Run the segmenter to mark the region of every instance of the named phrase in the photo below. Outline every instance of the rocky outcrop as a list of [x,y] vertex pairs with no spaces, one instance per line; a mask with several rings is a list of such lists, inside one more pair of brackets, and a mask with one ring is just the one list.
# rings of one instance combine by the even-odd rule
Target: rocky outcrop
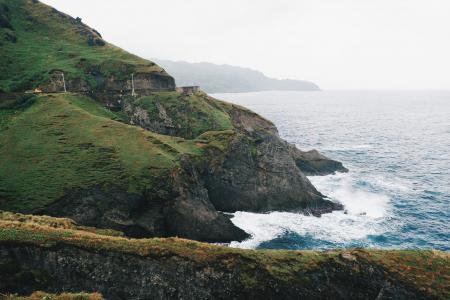
[[[156,252],[147,256],[128,254],[115,251],[98,251],[84,247],[60,244],[48,247],[7,242],[0,242],[0,292],[28,294],[35,290],[44,290],[51,293],[84,291],[102,293],[106,299],[243,299],[405,299],[445,299],[446,292],[433,289],[421,290],[379,264],[365,258],[365,252],[343,251],[334,255],[323,254],[316,263],[313,257],[305,255],[303,266],[294,257],[301,258],[304,254],[292,252],[293,259],[287,259],[282,256],[247,255],[234,251],[225,251],[221,254],[214,254],[207,256],[202,260],[189,257],[189,244],[179,244],[186,251],[186,255],[174,255],[168,248],[166,253]],[[207,255],[203,251],[191,250],[198,255]],[[438,270],[444,271],[441,265]],[[159,250],[164,251],[164,246]],[[400,260],[401,264],[407,263]]]
[[287,149],[287,145],[275,136],[271,135],[260,136],[254,144],[243,137],[235,138],[231,143],[222,163],[210,168],[207,175],[206,184],[211,201],[218,210],[227,212],[244,211],[266,212],[271,211],[291,211],[311,213],[316,216],[342,207],[338,204],[324,199],[321,193],[316,190],[295,164]]
[[127,192],[121,187],[111,188],[106,191],[101,187],[67,191],[64,197],[44,208],[30,211],[34,214],[56,216],[62,216],[70,218],[81,224],[101,228],[111,228],[122,232],[131,237],[160,237],[179,236],[191,239],[212,242],[227,242],[235,240],[241,241],[249,237],[247,233],[233,224],[228,217],[216,210],[209,200],[207,191],[202,184],[202,180],[188,161],[184,161],[182,171],[178,174],[174,174],[173,182],[164,184],[154,187],[155,191],[142,194],[135,194]]
[[87,82],[83,80],[78,78],[74,79],[67,78],[67,73],[65,76],[62,71],[57,70],[51,73],[48,83],[39,87],[38,89],[46,93],[53,93],[64,92],[65,90],[73,92],[87,92],[91,89]]
[[[57,93],[64,92],[65,89],[69,92],[86,94],[100,102],[107,107],[115,111],[121,110],[126,102],[127,98],[130,98],[132,94],[132,87],[131,70],[126,78],[115,76],[105,76],[99,71],[88,70],[93,78],[94,85],[90,84],[85,80],[81,78],[73,78],[65,76],[65,88],[64,87],[63,72],[59,70],[54,70],[50,76],[48,82],[38,88],[40,91],[47,93]],[[175,91],[175,83],[173,78],[164,72],[156,73],[140,73],[134,74],[134,87],[135,93],[141,96],[149,94],[156,91]]]
[[6,4],[2,3],[1,5],[0,3],[0,28],[7,28],[12,29],[12,26],[10,22],[9,13],[9,8]]
[[[124,95],[131,95],[132,89],[132,84],[131,73],[129,74],[129,78],[121,78],[114,76],[105,76],[99,73],[95,75],[95,86],[91,87],[86,81],[78,78],[65,78],[67,91],[74,92],[90,92],[99,94],[100,93],[118,93]],[[171,91],[175,90],[175,86],[174,79],[170,76],[164,73],[159,74],[155,73],[139,73],[134,75],[134,84],[135,92],[138,93],[143,94],[154,91]],[[64,91],[63,72],[56,69],[51,75],[48,83],[40,87],[43,92],[52,93]]]
[[6,4],[2,3],[1,5],[0,3],[0,46],[2,46],[4,41],[15,43],[17,42],[17,37],[15,32],[12,26],[10,18],[10,12],[9,8]]
[[[323,195],[315,189],[296,162],[294,155],[302,152],[279,137],[276,127],[270,122],[248,110],[234,105],[230,112],[234,125],[240,133],[231,142],[221,162],[215,161],[208,171],[206,184],[211,201],[218,210],[227,212],[244,211],[266,212],[271,211],[289,211],[304,212],[318,215],[342,208],[340,204],[324,199]],[[324,174],[337,171],[331,167],[327,170],[322,169]]]
[[130,103],[124,102],[124,111],[130,118],[130,123],[152,131],[167,135],[178,136],[181,126],[175,123],[171,116],[169,116],[165,107],[158,103],[156,104],[156,108],[158,111],[158,118],[156,119],[152,118],[149,114],[148,110],[140,107],[133,107]]
[[[175,91],[175,84],[174,79],[170,76],[164,73],[160,74],[154,73],[136,73],[133,78],[134,84],[134,88],[136,93],[143,93],[153,91]],[[131,73],[129,77],[130,78],[120,79],[114,76],[104,78],[106,77],[96,76],[97,84],[97,89],[102,90],[116,92],[127,92],[131,94],[132,86]]]
[[330,159],[317,151],[318,150],[302,151],[298,149],[293,144],[290,148],[291,155],[294,159],[297,166],[302,172],[304,174],[308,176],[333,174],[336,172],[348,172],[348,169],[343,166],[341,162]]
[[[315,151],[303,152],[280,138],[274,124],[258,115],[240,106],[223,103],[200,92],[190,96],[179,96],[178,101],[186,103],[181,112],[172,109],[174,105],[155,100],[151,104],[155,107],[151,114],[147,108],[134,104],[130,101],[124,103],[124,110],[130,117],[131,122],[149,130],[163,134],[191,138],[195,137],[174,121],[181,118],[196,118],[198,115],[190,103],[191,96],[197,101],[203,101],[203,106],[214,105],[219,112],[224,111],[230,119],[234,134],[228,135],[224,142],[224,150],[209,148],[209,162],[205,168],[200,170],[211,202],[217,210],[226,212],[245,211],[265,212],[274,210],[303,212],[319,215],[343,207],[339,204],[324,199],[323,195],[315,189],[302,171],[306,170],[308,176],[313,174],[304,166],[314,166],[315,176],[319,171],[321,175],[346,170],[340,163],[329,159]],[[203,131],[216,130],[206,126]],[[166,109],[166,105],[171,109]],[[202,134],[199,139],[203,138]]]

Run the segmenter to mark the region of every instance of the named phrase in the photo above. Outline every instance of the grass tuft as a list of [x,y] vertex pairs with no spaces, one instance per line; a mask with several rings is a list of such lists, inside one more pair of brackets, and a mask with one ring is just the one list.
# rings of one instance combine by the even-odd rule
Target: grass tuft
[[6,300],[104,300],[103,296],[99,293],[86,293],[82,292],[78,293],[70,293],[52,294],[41,291],[36,291],[29,296],[7,295],[3,298]]

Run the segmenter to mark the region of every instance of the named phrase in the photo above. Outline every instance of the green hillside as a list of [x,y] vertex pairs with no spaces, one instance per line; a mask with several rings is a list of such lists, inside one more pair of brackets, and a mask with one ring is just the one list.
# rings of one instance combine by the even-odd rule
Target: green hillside
[[[146,193],[165,194],[172,184],[171,176],[180,168],[180,158],[188,156],[202,158],[209,141],[204,139],[200,142],[155,133],[136,126],[129,125],[130,117],[123,111],[113,112],[87,96],[73,93],[30,95],[11,94],[0,97],[0,201],[2,208],[28,211],[45,206],[62,197],[70,190],[80,190],[96,187],[106,191],[112,188],[119,188],[129,193],[141,195]],[[64,71],[67,80],[80,79],[88,81],[95,90],[95,75],[119,77],[135,72],[166,74],[162,68],[103,41],[98,33],[77,20],[37,1],[25,0],[0,0],[1,39],[0,74],[0,90],[8,92],[23,91],[46,83],[54,70]],[[136,98],[130,97],[126,99],[131,106],[145,109],[151,118],[158,121],[157,105],[163,105],[180,130],[180,135],[191,139],[210,130],[216,131],[233,129],[229,116],[223,108],[225,104],[203,95],[184,95],[174,92],[160,92]]]
[[18,109],[3,109],[1,114],[0,153],[0,198],[15,200],[5,202],[4,207],[10,209],[31,209],[48,204],[64,195],[64,190],[97,186],[107,189],[112,186],[119,186],[130,192],[137,193],[163,187],[160,181],[169,180],[170,175],[178,166],[178,161],[182,155],[202,155],[202,149],[193,142],[174,137],[159,135],[146,130],[117,121],[120,117],[86,97],[72,94],[40,95],[30,107]]
[[51,73],[56,70],[64,72],[67,80],[76,79],[83,79],[94,89],[96,84],[95,75],[99,73],[105,75],[124,76],[134,72],[161,73],[166,74],[163,69],[152,62],[140,58],[102,40],[101,36],[94,30],[85,25],[79,20],[73,18],[37,1],[27,0],[0,0],[0,45],[1,49],[0,62],[0,90],[7,91],[21,91],[34,88],[47,81]]

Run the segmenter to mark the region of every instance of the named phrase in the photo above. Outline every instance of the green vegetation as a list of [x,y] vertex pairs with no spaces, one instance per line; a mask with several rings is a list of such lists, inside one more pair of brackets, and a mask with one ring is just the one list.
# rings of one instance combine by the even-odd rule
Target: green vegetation
[[[8,213],[2,213],[0,217],[0,242],[10,242],[36,245],[46,247],[54,245],[72,245],[86,249],[126,253],[158,259],[182,259],[195,262],[197,267],[214,265],[223,268],[239,268],[241,272],[241,279],[244,285],[251,287],[255,284],[254,272],[266,273],[278,280],[287,281],[294,283],[303,278],[299,275],[315,270],[320,270],[324,264],[333,263],[344,266],[351,264],[355,261],[382,268],[392,276],[427,293],[443,299],[450,294],[450,257],[448,253],[430,250],[368,250],[358,249],[325,251],[251,250],[235,249],[176,238],[130,239],[122,237],[101,235],[81,229],[71,222],[69,227],[59,226],[50,226],[52,217],[23,216],[13,217]],[[60,223],[62,219],[56,219],[54,223]],[[358,272],[358,267],[354,265],[354,271]],[[45,218],[41,222],[38,218]]]
[[[204,133],[197,137],[196,141],[198,141],[200,147],[207,148],[214,148],[219,150],[224,153],[228,150],[231,140],[237,134],[232,130],[225,130],[223,131],[208,131]],[[200,143],[204,143],[203,145]]]
[[204,153],[196,142],[157,134],[117,121],[121,116],[109,111],[90,99],[72,94],[39,95],[33,105],[23,108],[0,110],[0,138],[1,142],[0,147],[0,199],[6,199],[3,208],[15,210],[27,210],[44,206],[63,196],[66,190],[87,188],[96,186],[106,190],[118,186],[131,193],[140,193],[152,191],[156,193],[163,193],[170,183],[172,174],[178,170],[180,160],[183,155],[200,156]]
[[42,94],[38,96],[32,94],[12,95],[0,101],[0,154],[3,158],[0,162],[0,197],[2,208],[17,211],[28,211],[43,207],[61,198],[69,192],[88,189],[95,187],[107,191],[117,188],[125,192],[138,194],[149,193],[162,196],[167,195],[173,181],[173,175],[179,171],[181,157],[190,156],[192,162],[203,166],[208,157],[209,150],[217,150],[225,155],[232,139],[238,135],[232,125],[229,111],[233,108],[230,104],[213,99],[202,93],[194,95],[181,95],[175,92],[161,92],[137,99],[132,105],[138,105],[148,111],[152,118],[158,118],[160,109],[183,131],[181,135],[191,139],[157,134],[128,124],[128,116],[123,112],[113,112],[86,96],[71,93],[57,94]]
[[[76,79],[81,79],[89,84],[93,89],[96,85],[95,74],[113,75],[120,79],[134,72],[156,72],[165,74],[164,70],[152,62],[128,53],[117,47],[103,42],[96,32],[70,16],[63,14],[44,4],[30,0],[0,0],[0,5],[3,11],[2,16],[9,19],[11,28],[0,28],[0,45],[1,49],[0,62],[0,90],[9,91],[21,91],[34,88],[48,81],[53,71],[64,71],[67,80]],[[89,45],[93,38],[102,41],[99,45]],[[6,37],[13,34],[14,39]]]
[[32,225],[45,226],[57,229],[67,229],[80,230],[94,233],[99,235],[116,236],[125,236],[122,232],[110,229],[102,229],[98,228],[79,225],[71,219],[67,218],[62,218],[43,216],[28,215],[24,214],[9,212],[0,210],[0,220],[2,221],[26,223],[24,224]]
[[97,102],[90,98],[82,95],[66,93],[65,98],[72,104],[73,104],[95,116],[102,117],[118,121],[121,121],[128,124],[128,116],[124,113],[120,111],[118,112],[114,112],[102,106]]
[[98,293],[83,293],[85,292],[77,293],[73,293],[51,294],[40,291],[37,291],[29,296],[6,295],[4,299],[7,300],[102,300],[104,299],[102,295]]
[[170,136],[158,134],[128,124],[130,116],[123,111],[113,112],[86,96],[71,93],[42,95],[11,93],[37,87],[48,82],[54,71],[63,71],[67,80],[87,82],[94,89],[99,76],[113,76],[117,79],[126,78],[133,72],[166,74],[164,70],[153,63],[128,53],[103,41],[97,32],[75,19],[39,2],[30,0],[0,0],[0,16],[7,26],[0,27],[0,38],[8,32],[15,35],[15,40],[0,39],[0,91],[9,92],[0,94],[0,201],[2,208],[17,211],[29,211],[44,207],[72,192],[95,188],[105,191],[119,190],[138,195],[149,194],[167,197],[175,176],[180,170],[181,157],[190,156],[192,162],[202,165],[207,161],[210,149],[225,152],[236,133],[230,113],[234,106],[214,99],[201,92],[191,95],[185,95],[175,92],[157,92],[137,99],[131,98],[124,99],[131,107],[145,109],[151,122],[162,124],[167,121],[176,132],[169,132]]
[[445,295],[450,298],[450,255],[449,253],[432,250],[404,250],[390,251],[389,255],[386,255],[386,251],[380,250],[372,250],[368,251],[360,250],[358,253],[358,259],[366,259],[371,262],[380,265],[412,285],[419,287],[419,290],[425,292],[433,294],[438,297],[445,298]]
[[13,97],[7,98],[1,101],[0,102],[0,109],[11,109],[9,110],[15,109],[15,110],[19,109],[23,109],[30,106],[34,103],[36,99],[36,95],[32,94],[24,94],[17,97]]
[[187,138],[194,138],[207,131],[217,131],[234,129],[230,117],[225,109],[221,106],[219,102],[213,100],[204,93],[198,93],[190,95],[185,95],[175,92],[160,92],[139,98],[129,104],[145,109],[148,113],[149,117],[152,121],[163,123],[169,119],[173,127],[177,129],[177,135]]

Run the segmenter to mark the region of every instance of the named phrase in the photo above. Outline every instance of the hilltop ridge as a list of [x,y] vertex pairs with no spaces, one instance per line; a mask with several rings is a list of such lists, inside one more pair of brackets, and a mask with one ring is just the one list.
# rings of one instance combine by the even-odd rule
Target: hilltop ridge
[[[74,92],[100,89],[114,81],[129,80],[131,73],[151,75],[166,82],[167,88],[173,89],[174,85],[173,79],[160,67],[154,63],[131,54],[105,41],[97,31],[82,23],[81,18],[74,18],[38,1],[15,1],[1,0],[0,5],[0,12],[1,44],[2,54],[0,58],[0,89],[6,92],[22,91],[37,88],[42,88],[44,92],[62,91],[59,81],[59,73],[63,71],[67,81],[68,89]],[[157,86],[158,90],[165,87]]]
[[165,68],[175,79],[178,85],[196,85],[201,86],[203,90],[209,93],[222,93],[249,92],[275,90],[320,91],[319,86],[312,82],[304,80],[280,79],[276,79],[268,77],[261,72],[251,69],[228,65],[221,65],[205,62],[195,63],[191,63],[183,61],[174,61],[159,59],[154,59],[157,63]]

